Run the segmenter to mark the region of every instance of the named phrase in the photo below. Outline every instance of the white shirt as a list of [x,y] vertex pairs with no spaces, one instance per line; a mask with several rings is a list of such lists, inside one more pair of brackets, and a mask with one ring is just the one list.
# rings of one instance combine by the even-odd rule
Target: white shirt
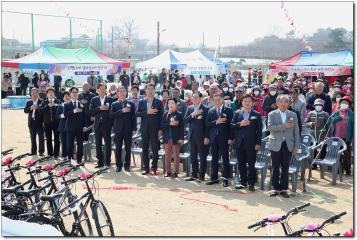
[[[34,120],[35,116],[35,109],[33,109],[32,113],[32,117]],[[38,99],[38,98],[35,100],[33,100],[33,105],[37,105]]]
[[217,115],[218,113],[220,115],[222,112],[223,104],[218,108],[216,108]]
[[104,105],[106,96],[105,95],[102,99],[100,96],[101,105]]
[[286,121],[287,116],[286,111],[284,112],[282,112],[278,109],[279,112],[283,123],[287,122]]

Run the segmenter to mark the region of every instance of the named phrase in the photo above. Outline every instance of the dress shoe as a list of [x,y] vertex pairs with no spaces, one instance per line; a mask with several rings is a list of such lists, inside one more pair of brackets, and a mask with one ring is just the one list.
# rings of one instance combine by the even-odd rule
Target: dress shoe
[[116,172],[121,172],[122,171],[122,167],[116,167]]
[[177,173],[173,173],[172,176],[172,178],[177,178],[178,176],[178,174]]
[[54,159],[57,160],[59,159],[59,156],[54,156]]
[[220,183],[219,182],[219,180],[212,180],[208,182],[206,182],[206,185],[211,185]]
[[148,173],[148,171],[146,170],[142,170],[141,174],[143,175],[147,175]]
[[236,186],[235,185],[235,189],[242,189],[246,188],[246,185],[242,184],[240,184]]
[[199,176],[198,181],[205,181],[205,176]]
[[44,156],[44,153],[39,153],[39,156],[42,156],[40,157]]
[[170,177],[171,175],[171,173],[167,173],[163,176],[166,177]]
[[252,192],[256,191],[255,190],[255,187],[253,186],[249,186],[248,190]]
[[157,174],[157,169],[151,169],[150,173],[152,174],[150,175],[156,176]]
[[346,170],[346,176],[351,176],[351,171],[350,170]]
[[36,153],[31,153],[30,156],[38,155]]
[[270,197],[274,197],[278,195],[278,192],[272,192],[270,195]]
[[102,165],[96,165],[95,168],[102,168],[104,166]]
[[125,172],[130,172],[130,167],[124,167]]
[[189,177],[184,179],[186,180],[184,181],[192,181],[196,179],[193,177]]
[[285,198],[289,198],[289,194],[285,191],[282,191],[280,194]]
[[223,183],[223,187],[228,187],[229,185],[228,181],[226,180],[224,180]]

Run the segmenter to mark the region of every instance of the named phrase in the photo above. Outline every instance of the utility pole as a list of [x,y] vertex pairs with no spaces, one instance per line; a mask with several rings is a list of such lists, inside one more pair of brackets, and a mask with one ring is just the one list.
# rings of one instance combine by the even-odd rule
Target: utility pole
[[112,58],[114,55],[114,26],[112,26]]
[[220,43],[220,36],[219,34],[218,45],[218,51],[219,55],[217,56],[221,57]]
[[34,24],[33,17],[33,13],[31,13],[31,19],[32,33],[32,51],[34,52],[35,51],[34,38]]
[[70,25],[70,48],[72,48],[72,22],[70,17],[69,21]]
[[159,47],[160,41],[160,29],[159,20],[157,23],[157,55],[159,55],[159,51],[160,51],[159,49],[160,45]]
[[100,20],[100,46],[101,52],[103,52],[103,48],[102,50],[103,45],[102,30],[102,20]]

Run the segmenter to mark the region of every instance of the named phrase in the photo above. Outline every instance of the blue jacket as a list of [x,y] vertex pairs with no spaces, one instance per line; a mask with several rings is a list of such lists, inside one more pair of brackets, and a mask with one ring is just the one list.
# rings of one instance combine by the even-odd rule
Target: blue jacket
[[[137,122],[135,114],[135,106],[133,102],[126,100],[123,102],[115,101],[111,106],[110,112],[110,116],[113,120],[114,118],[113,131],[114,133],[118,133],[137,131]],[[126,107],[127,105],[128,104],[130,105],[130,109],[131,111],[127,113],[122,112],[122,109]]]
[[94,129],[98,129],[100,127],[100,123],[102,123],[102,127],[106,129],[111,129],[112,127],[113,122],[109,115],[110,111],[111,103],[112,105],[113,100],[110,96],[105,96],[104,105],[109,104],[109,109],[107,110],[100,110],[101,103],[100,98],[99,96],[95,96],[91,101],[89,111],[90,116],[94,116],[95,118],[94,125]]
[[216,125],[216,121],[218,118],[217,112],[215,107],[212,107],[208,112],[208,114],[206,120],[206,127],[208,128],[209,134],[209,139],[210,143],[213,143],[215,139],[219,134],[220,138],[221,139],[226,140],[230,139],[232,140],[233,139],[233,135],[231,129],[231,121],[233,117],[233,113],[232,109],[227,107],[223,105],[221,113],[221,115],[225,115],[227,119],[225,123]]
[[[161,128],[163,131],[163,137],[162,139],[164,144],[166,144],[170,138],[169,137],[169,132],[171,129],[171,136],[173,143],[173,144],[177,144],[178,140],[184,140],[184,125],[183,116],[181,112],[176,111],[173,113],[166,112],[161,120]],[[178,126],[170,126],[170,119],[173,118],[180,123]]]
[[240,126],[240,122],[244,119],[243,114],[243,110],[237,110],[234,114],[231,124],[233,133],[234,133],[234,143],[236,148],[239,148],[242,143],[243,142],[245,149],[254,149],[255,144],[256,145],[261,145],[262,133],[262,119],[260,114],[252,109],[249,116],[250,125],[246,126]]
[[79,108],[83,109],[82,110],[82,112],[78,112],[74,113],[74,108],[75,110],[74,104],[71,102],[73,101],[70,101],[64,104],[64,116],[67,117],[66,123],[65,125],[65,129],[67,132],[74,131],[83,131],[83,127],[85,126],[85,110],[83,105],[81,104],[79,104]]
[[199,107],[199,109],[203,110],[202,114],[196,117],[192,117],[192,115],[191,115],[194,111],[194,106],[189,106],[185,117],[184,122],[189,124],[189,129],[188,136],[189,140],[192,136],[196,137],[200,139],[205,137],[208,138],[209,136],[208,128],[206,127],[205,122],[208,113],[208,109],[205,105],[201,103]]
[[56,115],[57,119],[59,119],[58,131],[61,132],[65,132],[65,126],[67,118],[63,116],[63,117],[62,119],[61,114],[65,113],[64,112],[64,105],[66,103],[64,103],[60,105],[59,104],[57,108]]
[[148,132],[156,133],[159,131],[161,120],[163,113],[163,109],[162,102],[156,98],[154,98],[152,104],[152,108],[156,108],[158,110],[157,114],[152,115],[148,115],[147,112],[147,100],[145,99],[140,100],[138,106],[136,113],[136,117],[140,117],[141,118],[140,131],[143,135],[144,134]]

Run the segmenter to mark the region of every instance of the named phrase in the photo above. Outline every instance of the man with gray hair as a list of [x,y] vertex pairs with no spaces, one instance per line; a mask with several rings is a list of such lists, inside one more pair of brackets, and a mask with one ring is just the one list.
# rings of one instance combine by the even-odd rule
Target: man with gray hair
[[36,155],[37,153],[36,135],[38,135],[39,141],[39,155],[42,156],[44,155],[44,136],[43,119],[43,115],[40,110],[41,106],[42,106],[43,100],[39,97],[39,93],[37,88],[32,88],[31,91],[31,99],[29,99],[26,103],[24,110],[24,112],[28,114],[28,125],[30,133],[31,141],[31,155]]
[[306,108],[311,111],[314,110],[314,103],[316,99],[322,99],[324,102],[323,110],[329,114],[333,113],[332,112],[332,103],[331,98],[328,94],[324,93],[324,85],[322,82],[318,82],[316,83],[315,84],[315,93],[311,95],[307,98],[307,104]]
[[[267,146],[271,153],[272,163],[272,181],[273,189],[270,196],[275,196],[280,193],[284,198],[290,198],[287,192],[289,177],[289,165],[292,154],[297,154],[300,141],[297,115],[293,112],[288,110],[290,99],[289,95],[282,94],[277,97],[276,102],[278,109],[271,111],[268,115],[267,128],[270,132],[269,139]],[[280,173],[280,167],[282,168]]]

